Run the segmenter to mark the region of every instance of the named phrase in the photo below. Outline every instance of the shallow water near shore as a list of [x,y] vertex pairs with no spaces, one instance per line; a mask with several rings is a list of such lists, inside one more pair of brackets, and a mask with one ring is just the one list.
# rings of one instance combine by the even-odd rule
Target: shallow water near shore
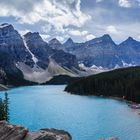
[[[63,129],[69,132],[72,136],[74,140],[97,140],[104,137],[106,138],[115,136],[122,140],[140,140],[140,116],[135,113],[133,109],[129,108],[125,102],[118,101],[113,99],[84,96],[71,95],[63,91],[66,85],[60,85],[58,86],[52,85],[47,86],[39,86],[23,87],[12,89],[8,91],[9,103],[10,122],[16,124],[20,124],[27,127],[31,130],[37,130],[43,128],[52,128]],[[0,97],[4,97],[4,92],[1,92]]]

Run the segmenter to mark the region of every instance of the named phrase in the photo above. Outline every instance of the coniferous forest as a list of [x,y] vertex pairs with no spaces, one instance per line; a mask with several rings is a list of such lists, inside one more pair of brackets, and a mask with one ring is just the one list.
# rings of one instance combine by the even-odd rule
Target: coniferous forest
[[112,71],[106,72],[91,76],[82,78],[80,78],[77,80],[69,84],[64,90],[73,94],[85,95],[110,96],[122,98],[124,98],[127,100],[140,103],[140,67],[132,67],[128,68],[118,69]]

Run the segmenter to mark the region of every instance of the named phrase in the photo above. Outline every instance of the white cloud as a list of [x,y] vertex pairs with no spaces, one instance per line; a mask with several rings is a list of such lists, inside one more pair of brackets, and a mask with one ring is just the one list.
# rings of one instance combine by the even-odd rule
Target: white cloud
[[128,8],[131,7],[131,2],[130,4],[129,0],[119,0],[119,5],[122,7]]
[[112,34],[118,34],[119,33],[116,28],[115,26],[111,25],[106,28],[106,32]]
[[140,34],[138,37],[139,41],[140,39]]
[[87,41],[93,39],[97,37],[92,34],[88,34],[86,37],[86,39]]
[[53,28],[51,24],[47,23],[46,22],[45,26],[43,26],[41,27],[41,31],[45,33],[49,33],[52,29]]
[[102,0],[96,0],[97,3],[104,1]]
[[139,7],[140,5],[140,0],[137,0],[138,4]]
[[85,31],[73,30],[72,29],[68,31],[69,34],[75,36],[84,36],[88,34],[88,31]]
[[20,35],[22,35],[22,36],[31,31],[27,29],[24,30],[19,30]]
[[56,40],[57,38],[60,42],[64,42],[65,38],[61,36],[56,36]]
[[41,34],[42,39],[46,41],[48,41],[48,39],[52,36],[45,34]]
[[74,26],[79,27],[83,26],[91,17],[88,15],[82,12],[80,8],[80,0],[56,0],[39,0],[41,1],[33,0],[32,1],[26,0],[21,0],[23,1],[15,0],[11,0],[9,3],[9,0],[5,0],[1,2],[0,3],[0,7],[2,7],[1,9],[0,16],[12,16],[16,18],[20,23],[25,23],[32,24],[36,23],[40,21],[43,21],[50,24],[50,25],[54,26],[55,29],[60,32],[64,32],[64,28],[70,26],[70,25]]

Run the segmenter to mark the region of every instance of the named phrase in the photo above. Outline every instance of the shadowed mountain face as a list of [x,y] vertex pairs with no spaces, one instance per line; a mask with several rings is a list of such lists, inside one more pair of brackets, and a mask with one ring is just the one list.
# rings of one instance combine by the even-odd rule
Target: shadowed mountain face
[[[53,77],[54,75],[47,70],[50,63],[54,62],[54,63],[58,65],[57,67],[54,66],[53,68],[51,67],[51,71],[59,71],[59,73],[55,73],[55,75],[60,74],[61,76],[61,72],[69,75],[69,73],[73,72],[74,69],[79,69],[78,64],[78,62],[75,56],[71,54],[67,53],[62,50],[59,50],[53,49],[44,41],[43,40],[39,34],[40,33],[33,33],[29,32],[23,37],[16,31],[12,25],[8,24],[4,24],[0,25],[0,68],[2,68],[4,72],[8,75],[14,76],[14,78],[21,77],[19,78],[23,79],[23,77],[27,80],[35,82],[31,79],[31,75],[32,76],[36,78],[37,75],[39,77],[37,78],[43,77],[44,72],[45,73],[47,78],[48,74],[50,77],[43,80],[43,82],[45,82],[49,79]],[[32,75],[34,72],[35,75]],[[60,70],[57,69],[62,69]],[[27,77],[28,74],[28,79]],[[31,74],[30,78],[29,77]]]
[[2,67],[7,71],[11,73],[17,71],[18,71],[15,64],[21,61],[31,66],[33,66],[33,59],[32,61],[31,56],[28,52],[25,47],[22,39],[18,32],[14,29],[12,25],[6,24],[2,24],[0,27],[0,61],[0,67]]
[[85,63],[83,64],[89,67],[95,65],[99,67],[100,66],[106,68],[112,68],[128,66],[136,65],[140,65],[140,42],[137,41],[130,37],[125,41],[120,44],[121,45],[116,45],[112,39],[109,35],[106,34],[101,37],[93,39],[84,43],[74,43],[72,39],[69,38],[65,43],[60,46],[60,43],[59,45],[55,44],[55,47],[52,43],[50,46],[56,49],[61,49],[72,54],[76,55],[77,58],[80,63]]
[[135,40],[131,37],[128,38],[128,39],[121,43],[118,47],[118,55],[122,60],[123,61],[126,63],[131,64],[129,63],[136,65],[140,65],[140,42],[139,42]]
[[[51,58],[55,60],[56,62],[62,66],[66,67],[70,69],[73,67],[78,68],[78,64],[75,56],[71,54],[67,53],[62,50],[60,50],[52,49],[49,45],[49,44],[44,41],[43,40],[39,34],[40,33],[27,33],[24,37],[28,47],[29,47],[30,51],[35,55],[38,60],[37,64],[43,68],[46,69],[49,63],[49,58]],[[54,44],[59,42],[55,42],[55,39]]]

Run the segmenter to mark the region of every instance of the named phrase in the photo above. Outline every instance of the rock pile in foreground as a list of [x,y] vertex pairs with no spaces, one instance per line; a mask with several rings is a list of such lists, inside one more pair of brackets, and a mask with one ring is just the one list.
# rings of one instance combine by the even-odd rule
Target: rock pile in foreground
[[29,132],[28,129],[25,128],[21,126],[13,125],[12,125],[5,121],[0,121],[0,140],[72,140],[72,139],[71,135],[67,132],[62,130],[50,129],[42,129],[38,131],[33,132]]

